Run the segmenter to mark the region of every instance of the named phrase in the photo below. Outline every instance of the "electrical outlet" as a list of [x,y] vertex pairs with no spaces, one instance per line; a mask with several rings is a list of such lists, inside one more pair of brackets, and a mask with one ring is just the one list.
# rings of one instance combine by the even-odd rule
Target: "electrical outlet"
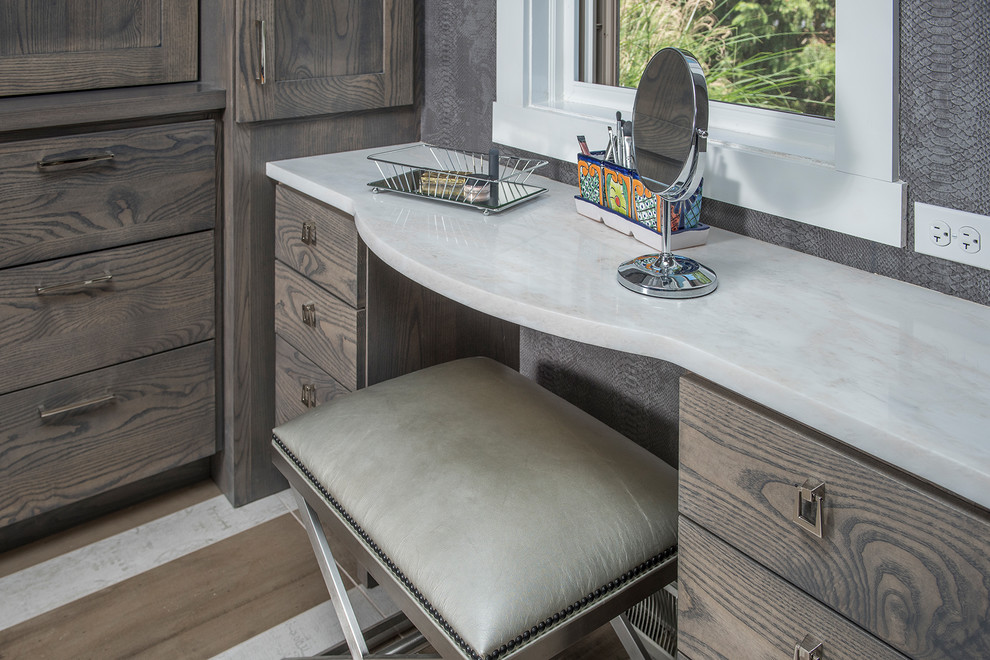
[[927,233],[934,244],[940,246],[947,246],[951,241],[951,229],[947,223],[940,221],[933,221],[927,229]]
[[921,253],[990,270],[990,250],[981,250],[982,235],[990,236],[990,217],[921,203],[915,203],[915,251]]
[[968,253],[976,253],[980,251],[980,233],[972,227],[968,226],[962,226],[959,231],[959,237],[964,251]]

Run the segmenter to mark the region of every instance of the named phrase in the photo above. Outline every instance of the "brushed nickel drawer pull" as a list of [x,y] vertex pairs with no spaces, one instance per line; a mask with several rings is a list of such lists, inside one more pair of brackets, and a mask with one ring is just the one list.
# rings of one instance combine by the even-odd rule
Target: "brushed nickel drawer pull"
[[105,151],[97,154],[86,156],[70,158],[59,158],[45,159],[38,162],[37,166],[40,171],[54,171],[62,169],[68,169],[85,166],[114,159],[115,154],[109,151]]
[[304,323],[313,327],[317,326],[315,307],[315,303],[306,303],[302,305],[302,319]]
[[302,228],[302,235],[301,239],[304,244],[309,245],[316,245],[316,229],[315,225],[308,223],[303,223]]
[[43,295],[63,292],[63,291],[87,287],[95,285],[99,285],[111,282],[113,277],[111,273],[105,273],[104,275],[80,281],[52,285],[36,287],[36,295]]
[[117,400],[115,394],[110,393],[99,397],[85,401],[46,410],[43,406],[39,406],[39,415],[42,420],[46,420],[61,415],[87,409]]
[[301,401],[307,408],[311,408],[317,406],[316,397],[316,389],[314,384],[302,384],[302,390]]
[[818,482],[808,479],[801,485],[797,487],[793,519],[799,526],[820,538],[823,538],[823,501],[825,494],[825,482]]
[[793,660],[823,660],[824,657],[823,644],[815,639],[811,634],[805,636],[803,640],[795,646]]
[[266,82],[266,61],[267,57],[266,38],[266,22],[263,20],[256,20],[255,24],[258,36],[259,50],[259,72],[255,79],[257,83],[264,85]]

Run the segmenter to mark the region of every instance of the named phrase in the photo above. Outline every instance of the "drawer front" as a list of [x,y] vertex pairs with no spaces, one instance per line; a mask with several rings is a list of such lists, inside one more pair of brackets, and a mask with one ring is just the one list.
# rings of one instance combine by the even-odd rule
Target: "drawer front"
[[[333,378],[352,391],[363,385],[365,369],[364,340],[364,310],[358,310],[346,304],[280,262],[275,261],[275,331]],[[304,306],[312,305],[312,315],[304,311]]]
[[809,635],[822,646],[823,656],[829,660],[906,660],[904,656],[681,516],[679,522],[678,555],[678,650],[691,658],[738,660],[780,660],[794,657],[795,647]]
[[311,407],[320,405],[349,391],[300,352],[279,336],[276,336],[275,377],[276,425],[280,425],[307,411]]
[[215,453],[214,341],[209,341],[20,391],[0,397],[0,484],[0,526],[4,526]]
[[276,191],[275,257],[354,307],[361,308],[365,307],[366,249],[360,240],[352,218],[328,206],[279,184]]
[[[984,512],[973,510],[849,450],[838,443],[716,386],[689,375],[681,380],[680,511],[765,566],[913,658],[990,658],[990,526]],[[825,483],[822,504],[823,538],[819,538],[793,521],[799,487],[809,480]],[[808,521],[817,519],[813,504],[803,514]]]
[[214,121],[207,120],[183,123],[0,144],[0,268],[212,228],[216,217],[216,154]]
[[9,269],[0,272],[0,365],[0,394],[212,338],[214,334],[214,232],[209,231]]

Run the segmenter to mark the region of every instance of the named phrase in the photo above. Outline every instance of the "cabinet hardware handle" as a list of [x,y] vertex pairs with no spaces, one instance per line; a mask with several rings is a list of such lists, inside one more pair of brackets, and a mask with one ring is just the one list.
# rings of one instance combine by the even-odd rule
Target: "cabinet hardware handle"
[[53,417],[94,407],[117,400],[116,395],[112,393],[107,394],[93,399],[46,410],[43,406],[39,406],[39,415],[42,420],[46,420]]
[[823,644],[815,639],[811,634],[805,636],[803,640],[795,646],[793,660],[823,660],[824,656]]
[[317,323],[316,320],[315,303],[306,303],[302,305],[302,319],[304,323],[312,327],[316,327]]
[[316,398],[316,389],[314,384],[302,384],[302,390],[301,401],[308,408],[314,407],[317,405]]
[[258,35],[259,53],[259,75],[255,78],[257,83],[264,85],[266,82],[266,62],[267,58],[266,35],[266,22],[263,20],[256,20],[255,24]]
[[38,161],[37,168],[41,171],[54,171],[62,169],[68,169],[85,166],[114,159],[115,154],[109,151],[105,151],[97,154],[86,156],[67,158],[54,158]]
[[108,283],[112,281],[113,276],[109,273],[105,273],[104,275],[84,280],[45,286],[40,286],[36,287],[36,295],[40,296],[48,294],[58,293],[69,290]]
[[309,245],[316,245],[316,228],[314,224],[304,222],[302,226],[302,235],[301,239],[304,244]]
[[801,527],[819,538],[823,538],[823,502],[825,495],[825,482],[816,482],[809,478],[802,485],[797,486],[794,509],[793,521]]

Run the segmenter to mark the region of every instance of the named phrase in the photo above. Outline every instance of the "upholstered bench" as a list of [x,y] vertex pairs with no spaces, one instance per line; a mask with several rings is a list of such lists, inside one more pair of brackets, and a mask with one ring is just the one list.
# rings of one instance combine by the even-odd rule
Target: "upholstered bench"
[[485,358],[471,358],[435,366],[337,398],[275,429],[273,459],[296,494],[353,658],[370,657],[316,515],[376,580],[443,658],[548,658],[610,620],[632,656],[638,651],[622,612],[676,578],[676,470],[636,444],[507,367]]

